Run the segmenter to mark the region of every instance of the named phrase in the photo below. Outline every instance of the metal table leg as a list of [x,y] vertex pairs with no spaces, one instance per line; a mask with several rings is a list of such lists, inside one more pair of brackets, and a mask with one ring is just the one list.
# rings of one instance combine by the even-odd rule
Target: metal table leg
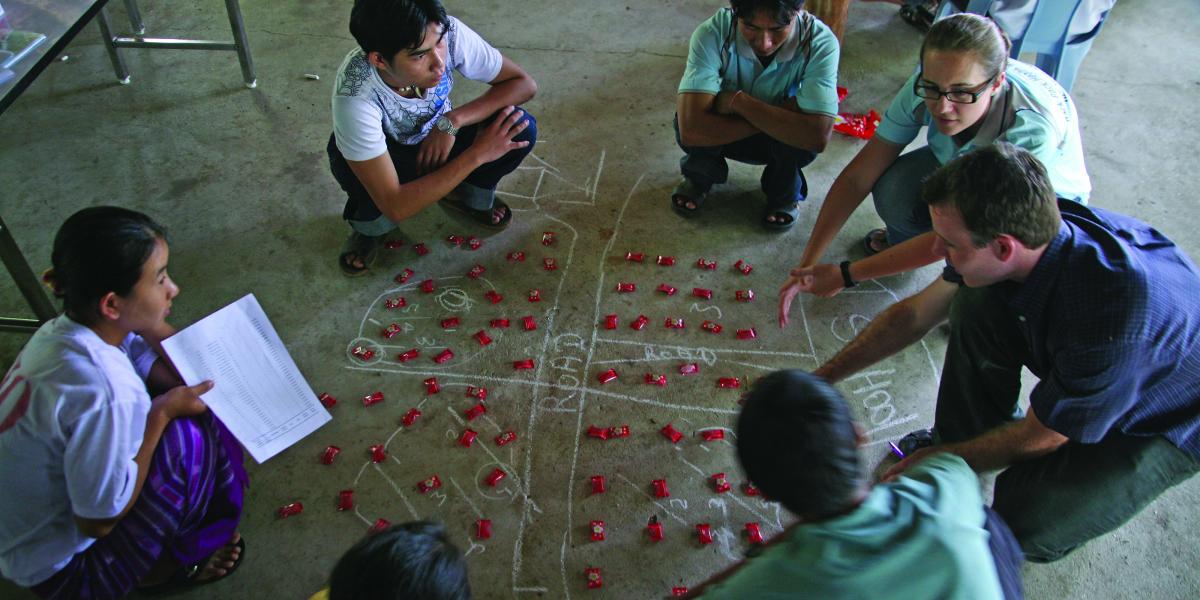
[[248,88],[256,88],[256,76],[252,59],[249,48],[243,19],[238,0],[225,0],[228,15],[245,83]]
[[112,33],[110,22],[107,13],[107,7],[103,7],[97,14],[97,20],[105,45],[106,50],[108,54],[118,80],[122,85],[126,85],[130,83],[130,75],[122,57],[114,43],[115,38]]
[[249,88],[256,88],[256,76],[243,19],[238,0],[225,0],[226,7],[233,37],[231,42],[221,41],[144,37],[145,26],[135,0],[124,0],[133,27],[137,32],[133,35],[113,35],[106,9],[100,9],[97,18],[105,44],[118,79],[123,84],[128,84],[130,80],[129,72],[120,53],[120,48],[142,48],[237,51],[245,85]]
[[57,316],[57,311],[46,294],[38,278],[35,276],[11,235],[9,228],[0,217],[0,257],[9,273],[37,318],[33,319],[23,318],[0,318],[0,331],[9,331],[28,332],[36,330],[42,323]]

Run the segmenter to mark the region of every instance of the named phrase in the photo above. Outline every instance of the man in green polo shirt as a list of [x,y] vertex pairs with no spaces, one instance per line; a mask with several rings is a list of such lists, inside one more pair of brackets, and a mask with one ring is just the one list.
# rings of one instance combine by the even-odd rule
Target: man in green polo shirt
[[818,598],[824,600],[875,598],[926,598],[989,600],[1022,598],[1019,567],[1023,559],[1015,538],[999,517],[984,507],[976,475],[961,458],[947,453],[933,455],[891,482],[871,487],[862,472],[857,448],[859,435],[843,396],[823,379],[799,370],[776,371],[759,380],[746,399],[737,423],[737,451],[745,474],[765,497],[779,502],[800,521],[763,546],[754,546],[749,557],[692,592],[704,598]]
[[726,182],[728,171],[726,159],[765,166],[760,182],[767,201],[762,223],[769,229],[782,230],[792,227],[799,213],[799,203],[807,197],[807,186],[802,171],[827,145],[837,113],[836,83],[839,52],[839,42],[826,26],[803,9],[803,0],[731,0],[729,5],[701,24],[691,36],[687,65],[679,87],[675,125],[678,143],[686,154],[681,160],[682,179],[673,192],[670,205],[678,214],[691,217],[698,212],[713,184]]

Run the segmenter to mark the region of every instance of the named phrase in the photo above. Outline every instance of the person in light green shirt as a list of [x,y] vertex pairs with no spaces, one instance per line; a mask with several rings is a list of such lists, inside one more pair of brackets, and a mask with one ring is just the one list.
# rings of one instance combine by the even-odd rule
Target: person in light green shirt
[[800,520],[744,560],[692,592],[701,598],[811,598],[825,600],[882,598],[988,600],[1022,598],[1019,569],[1023,557],[1011,533],[999,518],[984,507],[976,476],[960,457],[944,453],[931,457],[892,482],[871,487],[862,472],[857,448],[859,436],[842,395],[822,379],[800,370],[777,371],[760,380],[749,394],[737,423],[737,450],[748,479],[767,497],[780,503]]
[[[1087,204],[1092,189],[1084,158],[1079,115],[1069,94],[1054,79],[1034,66],[1009,58],[1010,41],[995,23],[977,14],[961,13],[936,21],[923,42],[916,71],[907,79],[884,114],[876,132],[837,177],[828,192],[796,268],[792,269],[780,292],[779,322],[786,326],[791,303],[799,292],[828,297],[862,282],[909,271],[942,260],[933,250],[934,236],[928,210],[920,196],[921,181],[954,158],[1005,141],[1032,153],[1045,167],[1057,197]],[[861,243],[865,258],[842,263],[821,261],[832,242],[869,193],[884,227],[869,231]],[[908,152],[903,151],[926,130],[926,145]]]
[[684,217],[696,216],[712,186],[727,181],[729,160],[765,166],[760,180],[767,204],[761,222],[767,229],[784,230],[793,226],[808,192],[802,169],[827,147],[837,110],[838,41],[827,26],[803,10],[804,0],[730,0],[730,4],[699,25],[691,37],[686,68],[679,84],[675,125],[677,143],[685,153],[680,162],[682,178],[672,193],[671,208]]

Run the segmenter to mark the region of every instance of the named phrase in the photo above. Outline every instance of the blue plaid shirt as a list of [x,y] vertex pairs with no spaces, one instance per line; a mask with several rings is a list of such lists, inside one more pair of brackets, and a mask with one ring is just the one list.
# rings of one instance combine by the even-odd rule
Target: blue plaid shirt
[[1077,442],[1096,443],[1115,430],[1131,436],[1163,436],[1194,457],[1200,456],[1200,270],[1175,244],[1153,228],[1132,218],[1060,199],[1063,222],[1058,233],[1024,283],[1007,285],[1009,304],[1030,350],[1030,369],[1041,379],[1030,395],[1031,408],[1042,423]]

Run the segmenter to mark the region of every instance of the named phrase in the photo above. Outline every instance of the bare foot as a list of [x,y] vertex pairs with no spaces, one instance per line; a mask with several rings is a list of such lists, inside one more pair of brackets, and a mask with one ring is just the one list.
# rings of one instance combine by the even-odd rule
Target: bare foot
[[240,555],[241,549],[237,544],[240,539],[240,533],[235,533],[226,545],[217,550],[201,567],[194,579],[197,582],[219,579],[227,575],[236,563]]

